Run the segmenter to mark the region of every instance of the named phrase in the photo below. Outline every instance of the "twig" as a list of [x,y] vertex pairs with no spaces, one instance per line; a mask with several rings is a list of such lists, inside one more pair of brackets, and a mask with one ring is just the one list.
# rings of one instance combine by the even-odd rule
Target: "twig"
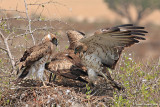
[[1,31],[0,32],[1,38],[3,39],[5,47],[7,48],[5,49],[7,53],[11,63],[13,71],[16,69],[15,66],[14,58],[13,57],[10,50],[8,43],[8,39],[9,35],[6,39],[5,37]]
[[0,49],[1,49],[6,52],[8,51],[4,48],[0,47]]
[[[54,28],[52,27],[44,27],[42,28],[37,28],[33,30],[31,31],[33,32],[27,32],[20,34],[17,35],[8,39],[9,40],[13,40],[11,39],[15,38],[26,35],[31,34],[32,34],[37,31],[40,30],[54,30]],[[25,29],[21,29],[19,30],[23,30]]]
[[32,4],[32,3],[26,5],[31,5],[32,6],[37,5],[42,6],[40,5],[53,4],[58,4],[63,6],[67,6],[63,4],[61,4],[61,3],[50,0],[50,1],[45,2],[41,3],[37,3],[36,5],[36,3]]
[[19,16],[20,17],[15,17],[5,18],[1,17],[3,18],[0,18],[0,21],[3,21],[15,19],[17,20],[20,19],[24,19],[25,21],[26,18]]
[[23,13],[24,15],[25,12],[17,10],[18,9],[14,10],[10,10],[4,9],[0,9],[0,11],[8,11],[6,12],[10,11],[13,12]]
[[24,0],[26,12],[26,14],[28,21],[28,25],[30,34],[31,34],[34,45],[35,45],[35,41],[31,28],[31,20],[28,13],[28,9],[27,5],[26,0]]

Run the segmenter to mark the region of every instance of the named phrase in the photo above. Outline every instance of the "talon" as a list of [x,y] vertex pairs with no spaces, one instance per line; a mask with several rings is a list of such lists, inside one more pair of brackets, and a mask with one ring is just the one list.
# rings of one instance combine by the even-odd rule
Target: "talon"
[[50,87],[51,86],[47,86],[43,80],[43,86],[41,87],[46,88]]
[[89,82],[88,85],[90,87],[95,87],[94,83],[93,82]]
[[118,89],[120,92],[120,90],[125,91],[125,88],[124,87],[113,80],[112,82],[111,80],[111,83],[113,87]]

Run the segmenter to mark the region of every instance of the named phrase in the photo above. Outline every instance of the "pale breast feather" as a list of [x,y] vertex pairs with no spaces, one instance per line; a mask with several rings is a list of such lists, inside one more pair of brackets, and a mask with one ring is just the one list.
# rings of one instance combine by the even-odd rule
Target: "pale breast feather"
[[91,49],[87,50],[86,54],[87,52],[88,56],[90,54],[94,54],[94,56],[97,56],[95,57],[100,58],[101,63],[105,64],[105,65],[110,67],[111,66],[118,60],[120,56],[119,55],[117,51],[118,51],[117,48],[113,48],[115,47],[111,48],[104,45],[98,44],[96,44],[92,43],[89,47]]
[[82,63],[86,66],[90,68],[92,68],[98,71],[99,70],[101,69],[101,60],[98,56],[97,58],[97,55],[93,53],[91,54],[84,53],[82,58],[81,59]]

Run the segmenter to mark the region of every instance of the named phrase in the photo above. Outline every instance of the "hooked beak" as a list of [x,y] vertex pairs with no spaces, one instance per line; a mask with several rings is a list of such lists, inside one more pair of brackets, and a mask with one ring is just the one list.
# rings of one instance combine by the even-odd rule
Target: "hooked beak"
[[58,46],[58,41],[55,43],[56,47]]
[[79,53],[78,52],[75,48],[74,53],[75,54]]
[[58,40],[54,38],[52,41],[52,43],[56,45],[57,47],[58,45]]

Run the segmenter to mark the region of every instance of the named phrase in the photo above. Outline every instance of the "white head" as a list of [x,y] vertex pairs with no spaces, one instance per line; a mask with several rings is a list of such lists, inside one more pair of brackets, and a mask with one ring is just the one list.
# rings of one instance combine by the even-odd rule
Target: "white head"
[[56,45],[58,45],[57,39],[55,35],[53,34],[49,34],[45,36],[42,40],[42,42],[46,42],[49,41]]

